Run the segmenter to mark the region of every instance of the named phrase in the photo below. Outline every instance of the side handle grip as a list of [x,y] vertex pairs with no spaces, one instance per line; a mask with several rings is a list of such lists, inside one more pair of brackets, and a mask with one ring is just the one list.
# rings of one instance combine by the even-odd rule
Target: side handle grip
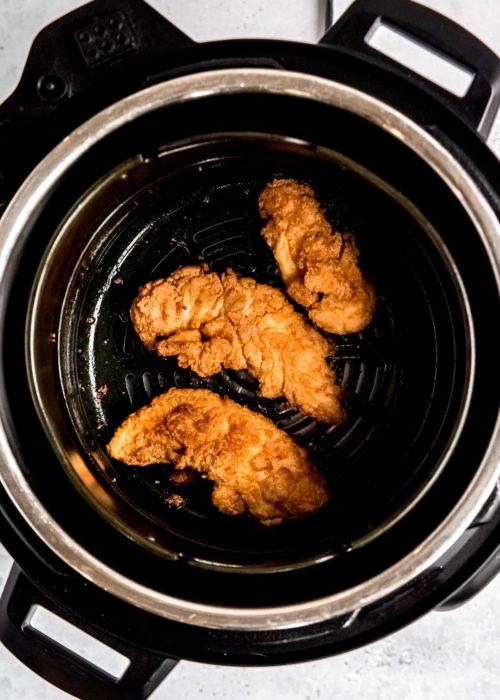
[[[320,43],[329,44],[343,48],[362,56],[373,63],[388,67],[412,80],[441,100],[484,138],[488,137],[500,104],[500,59],[485,45],[465,29],[437,12],[409,0],[356,0],[323,37]],[[453,94],[369,46],[366,40],[371,30],[381,22],[413,38],[430,50],[470,70],[475,75],[463,98]]]
[[31,47],[21,79],[16,89],[0,108],[0,119],[4,115],[46,116],[57,110],[58,106],[86,88],[112,74],[116,69],[131,68],[138,62],[154,55],[193,46],[195,42],[142,0],[95,0],[67,14],[45,27],[36,37]]
[[83,620],[66,609],[59,608],[31,583],[15,563],[9,575],[0,602],[0,642],[25,665],[52,684],[82,700],[94,700],[101,698],[108,700],[142,700],[148,697],[159,684],[177,664],[177,660],[135,647],[111,636],[104,631],[86,623],[86,632],[129,659],[130,663],[121,678],[116,678],[79,656],[56,641],[32,628],[29,624],[31,613],[35,606],[39,605],[81,629]]

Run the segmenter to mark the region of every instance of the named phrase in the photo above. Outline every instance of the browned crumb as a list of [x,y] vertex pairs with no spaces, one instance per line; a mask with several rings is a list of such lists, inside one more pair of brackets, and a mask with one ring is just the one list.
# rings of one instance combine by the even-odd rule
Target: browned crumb
[[187,468],[180,471],[175,471],[170,475],[169,480],[177,484],[182,486],[191,484],[197,477],[199,475],[194,471]]
[[165,499],[166,503],[171,506],[178,509],[185,505],[186,501],[186,498],[178,494],[169,494]]

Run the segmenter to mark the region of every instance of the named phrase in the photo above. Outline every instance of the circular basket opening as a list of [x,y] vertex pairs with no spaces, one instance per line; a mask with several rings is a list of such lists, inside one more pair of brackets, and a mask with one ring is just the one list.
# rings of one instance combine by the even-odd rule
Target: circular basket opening
[[[74,431],[81,445],[78,457],[66,450],[66,468],[78,471],[76,482],[121,531],[169,558],[181,556],[196,564],[273,570],[311,563],[360,546],[389,528],[421,497],[442,467],[460,415],[468,374],[467,341],[462,299],[443,246],[430,225],[393,199],[388,185],[359,175],[339,153],[278,136],[238,133],[205,136],[160,148],[122,163],[92,188],[67,218],[43,271],[44,280],[65,279],[68,286],[64,301],[46,291],[39,299],[53,298],[60,314],[57,331],[59,372]],[[338,349],[329,359],[345,389],[349,418],[342,426],[321,425],[284,401],[260,398],[257,383],[245,372],[226,371],[206,379],[179,367],[175,358],[164,359],[144,349],[130,322],[129,308],[140,286],[149,280],[166,277],[180,267],[204,262],[220,273],[228,268],[286,291],[273,258],[262,237],[257,202],[261,189],[275,177],[290,177],[311,183],[334,229],[354,233],[362,254],[361,265],[377,287],[378,305],[373,323],[361,333],[335,337],[325,333]],[[133,468],[108,459],[105,447],[118,425],[130,414],[170,387],[209,388],[271,418],[309,452],[330,486],[332,500],[321,512],[301,520],[268,528],[247,517],[232,518],[220,513],[210,502],[211,483],[200,479],[188,487],[176,486],[169,478],[173,469],[167,465]],[[58,444],[64,443],[64,426],[54,425]],[[173,494],[185,500],[181,509],[168,504]],[[35,310],[33,333],[40,336]]]

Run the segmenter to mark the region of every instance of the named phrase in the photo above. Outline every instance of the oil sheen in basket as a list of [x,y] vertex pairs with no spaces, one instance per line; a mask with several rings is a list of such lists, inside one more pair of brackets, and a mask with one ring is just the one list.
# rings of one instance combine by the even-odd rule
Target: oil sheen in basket
[[[225,518],[210,505],[210,485],[205,482],[185,488],[171,485],[169,467],[133,468],[108,461],[104,447],[117,426],[130,413],[170,387],[207,387],[266,415],[308,449],[331,486],[332,500],[326,514],[330,530],[339,530],[339,540],[351,543],[358,533],[379,526],[413,489],[412,479],[424,479],[428,449],[422,437],[428,420],[429,399],[433,390],[439,303],[430,306],[420,278],[438,280],[426,247],[425,237],[407,213],[354,173],[333,162],[319,159],[309,152],[271,152],[267,145],[264,154],[257,149],[192,160],[168,172],[168,156],[161,156],[164,172],[130,196],[100,235],[104,239],[87,253],[93,264],[87,266],[82,285],[86,289],[75,325],[75,367],[81,391],[81,407],[89,427],[84,440],[102,464],[100,475],[136,509],[162,526],[172,517],[164,499],[171,494],[182,494],[185,504],[181,510],[197,519]],[[166,277],[181,266],[204,262],[219,272],[231,267],[234,271],[285,290],[273,257],[262,238],[257,203],[259,192],[273,177],[290,177],[311,182],[335,230],[354,232],[362,253],[360,262],[377,287],[378,305],[373,323],[360,334],[332,337],[337,350],[330,360],[345,391],[349,418],[341,427],[319,424],[282,400],[272,401],[259,396],[257,382],[246,372],[225,371],[207,379],[179,368],[175,358],[162,358],[144,349],[130,322],[129,308],[140,286],[149,280]],[[412,463],[409,471],[401,470],[402,444]],[[417,393],[408,389],[415,372],[420,378]],[[387,504],[386,492],[397,495]],[[385,223],[381,247],[381,220]],[[392,435],[388,450],[388,426]],[[393,428],[401,420],[401,430]],[[444,297],[442,288],[435,293]]]

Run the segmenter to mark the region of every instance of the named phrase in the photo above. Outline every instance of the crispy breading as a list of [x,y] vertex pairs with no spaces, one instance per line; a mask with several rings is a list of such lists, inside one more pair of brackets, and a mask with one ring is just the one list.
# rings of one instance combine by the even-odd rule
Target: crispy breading
[[329,493],[324,480],[304,450],[298,447],[290,437],[274,425],[271,420],[211,391],[200,389],[178,389],[174,388],[156,398],[147,406],[130,415],[116,431],[107,448],[112,457],[129,465],[145,466],[160,463],[172,463],[177,470],[191,469],[200,472],[215,483],[212,495],[213,504],[226,514],[237,515],[248,513],[267,525],[278,524],[284,519],[296,518],[317,510],[329,500]]
[[321,328],[331,333],[342,334],[357,332],[365,328],[372,320],[376,304],[375,288],[363,275],[358,265],[359,252],[352,235],[333,232],[321,209],[311,185],[290,179],[275,179],[260,194],[259,207],[262,217],[268,220],[261,232],[274,255],[289,294],[298,303],[306,307],[311,320]]
[[298,314],[279,290],[238,275],[230,270],[220,275],[202,265],[182,268],[166,279],[149,282],[141,288],[131,307],[131,317],[135,328],[145,346],[163,356],[177,356],[179,365],[190,368],[201,376],[210,376],[225,369],[246,370],[259,381],[261,395],[269,398],[286,397],[291,404],[320,421],[338,423],[346,417],[341,402],[341,388],[336,383],[335,374],[325,359],[333,350],[330,344]]

